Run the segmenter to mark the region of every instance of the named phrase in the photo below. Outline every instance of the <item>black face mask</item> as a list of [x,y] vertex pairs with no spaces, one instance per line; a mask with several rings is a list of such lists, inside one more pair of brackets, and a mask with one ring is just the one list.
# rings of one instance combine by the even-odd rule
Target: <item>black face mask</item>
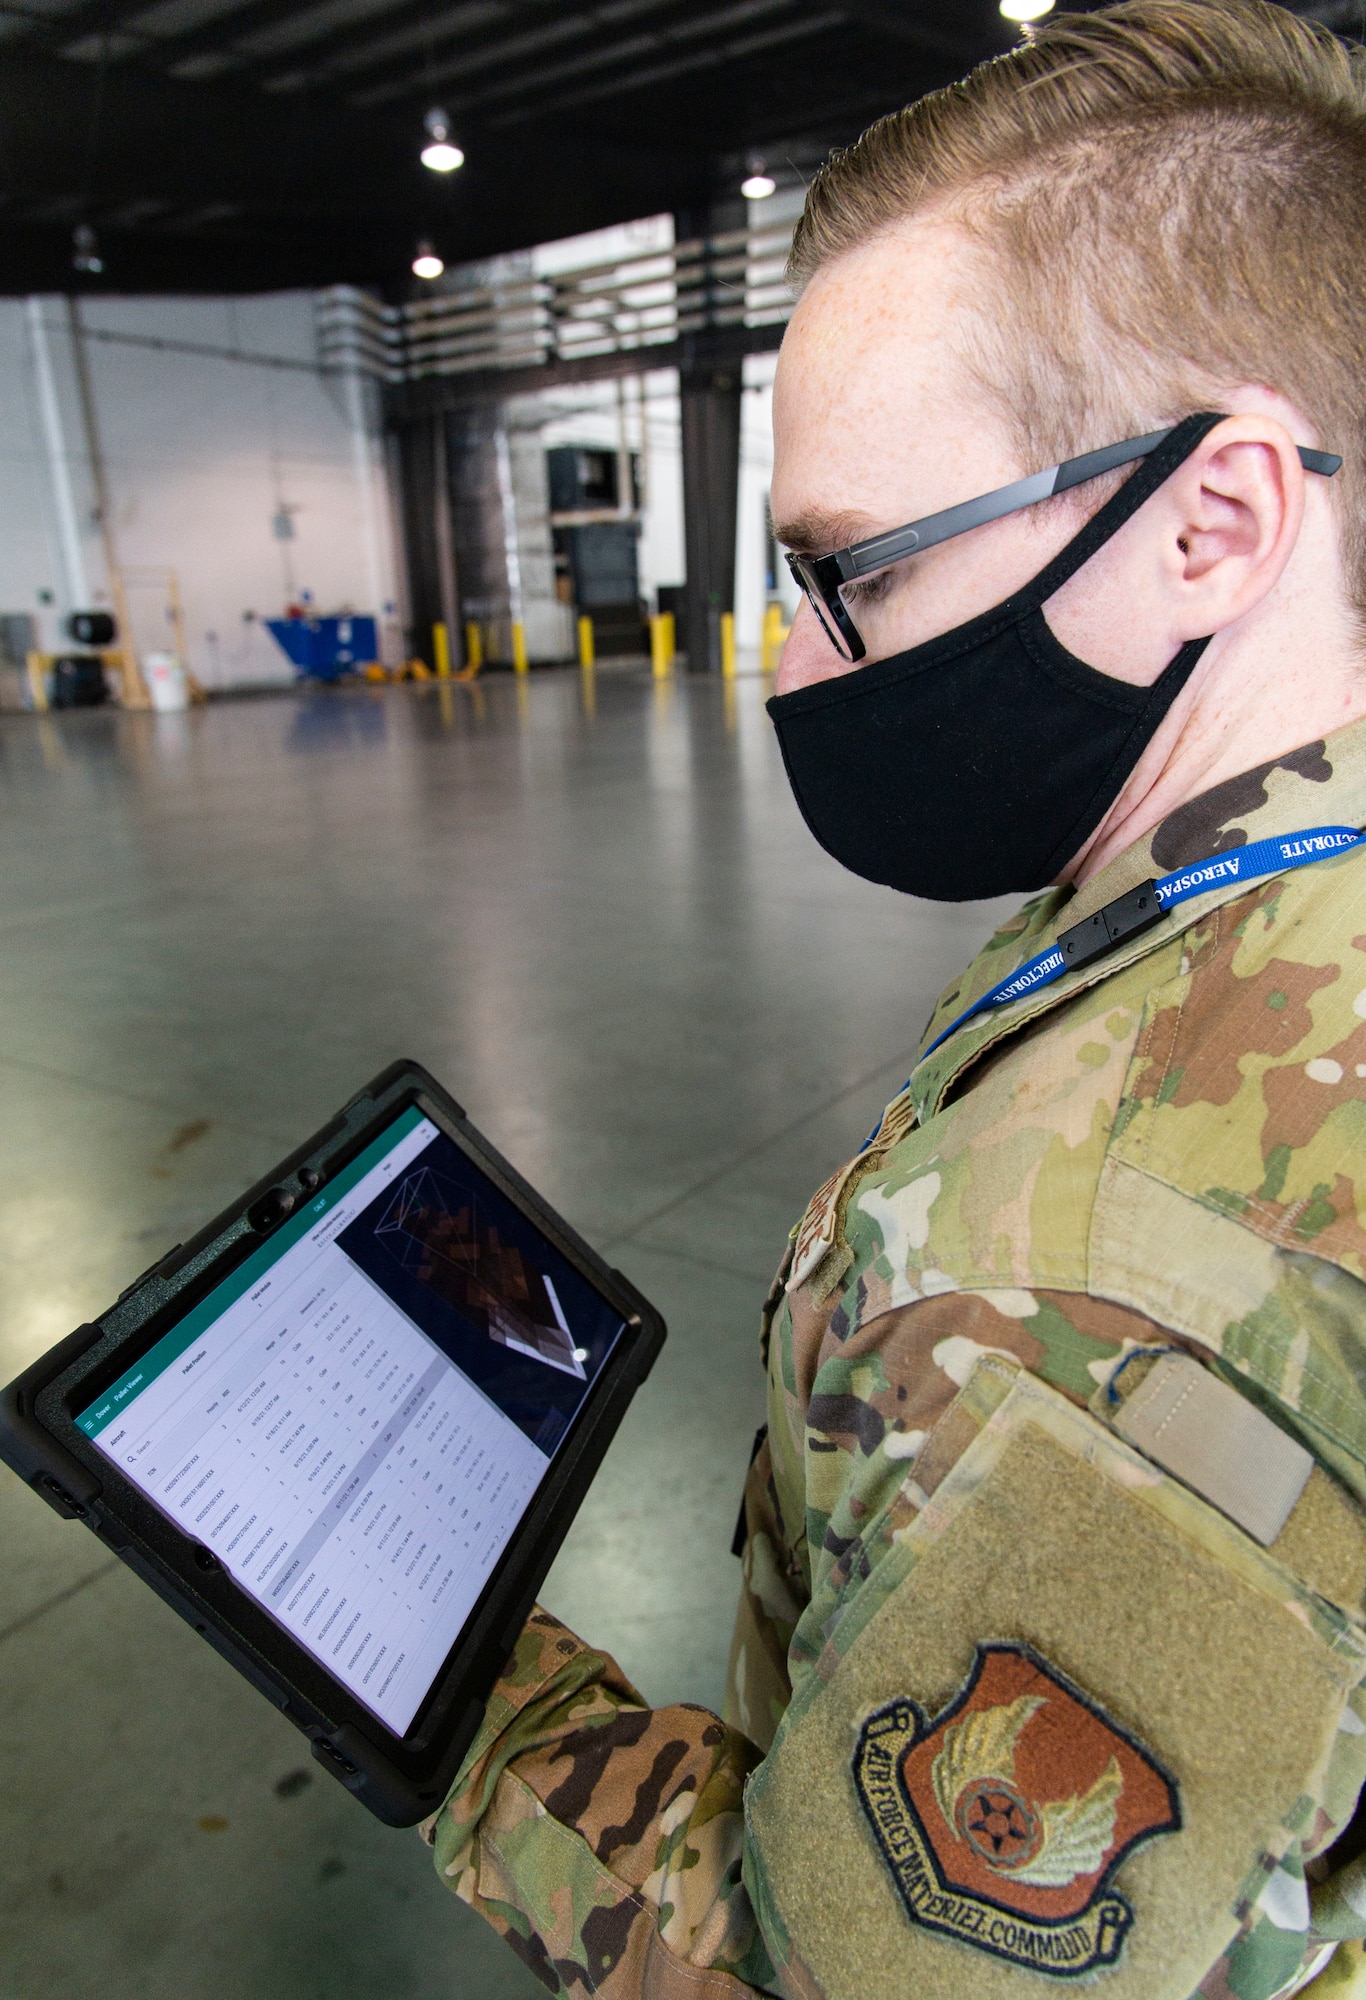
[[768,701],[790,782],[807,826],[829,854],[859,876],[929,899],[960,901],[1041,888],[1065,867],[1114,801],[1206,646],[1208,637],[1186,643],[1152,687],[1135,687],[1095,670],[1068,652],[1049,630],[1041,607],[1146,501],[1222,418],[1205,412],[1182,422],[1043,572],[998,607],[925,644],[857,670]]

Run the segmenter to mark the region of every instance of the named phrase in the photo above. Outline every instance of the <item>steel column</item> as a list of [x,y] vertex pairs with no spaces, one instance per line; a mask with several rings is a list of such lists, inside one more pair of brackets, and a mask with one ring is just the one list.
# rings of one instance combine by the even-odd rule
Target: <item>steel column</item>
[[734,611],[734,598],[742,387],[739,367],[680,371],[681,430],[686,562],[684,629],[679,639],[692,671],[721,671],[720,621],[723,614]]
[[453,655],[459,657],[460,637],[451,532],[444,414],[438,413],[398,430],[403,525],[412,625],[408,637],[409,652],[435,666],[433,626],[444,621]]

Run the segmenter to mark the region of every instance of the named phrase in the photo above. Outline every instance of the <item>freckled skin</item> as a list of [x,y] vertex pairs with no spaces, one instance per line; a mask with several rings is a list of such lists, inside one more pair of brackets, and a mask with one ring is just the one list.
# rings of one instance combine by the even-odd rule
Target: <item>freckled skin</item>
[[[1188,638],[1215,636],[1110,812],[1060,879],[1084,881],[1189,799],[1366,713],[1360,645],[1343,578],[1334,505],[1325,480],[1305,477],[1293,446],[1318,442],[1298,408],[1263,385],[1211,384],[1210,404],[1231,416],[1045,608],[1063,644],[1098,670],[1136,685],[1150,685]],[[965,364],[978,293],[993,294],[983,252],[947,222],[928,216],[908,221],[818,272],[799,302],[782,345],[774,392],[773,518],[792,546],[831,548],[887,530],[1042,469],[1022,462],[1004,418]],[[1079,488],[1074,499],[1023,511],[907,560],[889,596],[863,616],[870,663],[935,637],[998,603],[1045,566],[1099,502],[1093,488]],[[775,683],[780,693],[849,671],[805,602],[794,622]],[[1186,412],[1150,410],[1135,424],[1135,435]],[[798,531],[812,520],[827,531],[813,540]]]

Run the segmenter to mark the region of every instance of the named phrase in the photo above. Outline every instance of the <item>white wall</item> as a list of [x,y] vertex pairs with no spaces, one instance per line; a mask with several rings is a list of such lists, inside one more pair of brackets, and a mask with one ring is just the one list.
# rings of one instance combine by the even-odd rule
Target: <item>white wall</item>
[[[299,292],[238,299],[102,299],[85,301],[86,349],[110,496],[116,556],[128,582],[135,644],[140,652],[171,647],[164,576],[175,570],[185,608],[190,666],[208,687],[287,681],[291,670],[259,620],[279,615],[288,599],[310,589],[319,610],[392,611],[397,590],[374,393],[316,371],[312,294]],[[0,301],[0,610],[42,612],[44,645],[58,645],[58,614],[72,607],[59,518],[61,474],[46,448],[37,354],[24,300]],[[92,604],[111,605],[65,301],[38,301]],[[100,340],[106,331],[306,363],[292,369]],[[294,526],[293,539],[280,540],[272,525],[284,512]],[[50,612],[39,603],[45,591],[56,600]]]
[[[766,546],[769,495],[773,464],[772,417],[772,387],[777,361],[777,352],[746,357],[743,370],[742,428],[737,527],[736,610],[737,644],[743,649],[758,649],[761,643],[761,625],[768,598],[766,579],[768,554]],[[776,569],[776,596],[783,606],[784,619],[790,623],[800,595],[779,550]]]

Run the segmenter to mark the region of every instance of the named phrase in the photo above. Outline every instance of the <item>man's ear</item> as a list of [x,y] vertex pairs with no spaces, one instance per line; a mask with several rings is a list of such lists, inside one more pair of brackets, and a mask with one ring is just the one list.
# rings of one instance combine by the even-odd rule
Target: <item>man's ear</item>
[[1295,442],[1284,425],[1270,416],[1233,416],[1218,424],[1168,482],[1165,513],[1169,539],[1165,558],[1170,584],[1177,592],[1176,622],[1182,638],[1196,638],[1216,633],[1247,615],[1270,594],[1282,575],[1299,535],[1305,504],[1305,474]]

